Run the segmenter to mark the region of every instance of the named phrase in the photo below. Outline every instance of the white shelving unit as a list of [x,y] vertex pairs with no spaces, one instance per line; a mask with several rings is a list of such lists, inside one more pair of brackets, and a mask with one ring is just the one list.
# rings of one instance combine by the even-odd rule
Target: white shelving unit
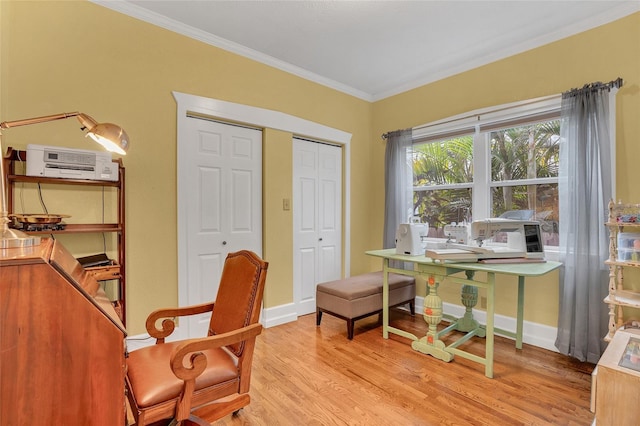
[[610,342],[616,331],[624,325],[623,307],[640,309],[640,291],[635,291],[625,284],[624,272],[626,268],[640,268],[640,204],[615,203],[612,199],[609,203],[609,216],[606,225],[610,231],[609,258],[605,263],[609,266],[609,283],[608,294],[604,301],[609,307],[609,329],[605,340]]

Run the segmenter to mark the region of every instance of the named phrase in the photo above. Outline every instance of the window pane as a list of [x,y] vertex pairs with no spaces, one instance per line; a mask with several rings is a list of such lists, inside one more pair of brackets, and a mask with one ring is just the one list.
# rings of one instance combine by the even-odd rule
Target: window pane
[[559,226],[558,201],[558,184],[541,184],[535,185],[505,186],[492,188],[492,216],[513,219],[540,221],[541,225],[543,243],[548,246],[558,246],[558,230]]
[[494,182],[524,179],[532,179],[558,176],[559,156],[559,142],[560,120],[554,120],[545,122],[491,132],[490,136],[491,144],[491,175]]
[[[470,185],[473,181],[473,136],[467,135],[440,141],[414,145],[412,154],[414,194],[414,213],[420,218],[421,222],[428,222],[430,226],[429,235],[433,237],[444,237],[443,227],[446,223],[468,221],[471,216],[471,190]],[[423,188],[426,187],[454,185],[469,184],[467,188]]]
[[430,227],[429,234],[430,237],[444,237],[444,225],[454,222],[461,222],[464,220],[470,220],[471,212],[472,191],[470,187],[461,189],[449,189],[427,190],[414,191],[414,210],[415,214],[423,223],[428,222]]
[[420,186],[437,185],[473,182],[473,136],[469,135],[436,142],[414,145],[412,154],[413,166],[414,186]]

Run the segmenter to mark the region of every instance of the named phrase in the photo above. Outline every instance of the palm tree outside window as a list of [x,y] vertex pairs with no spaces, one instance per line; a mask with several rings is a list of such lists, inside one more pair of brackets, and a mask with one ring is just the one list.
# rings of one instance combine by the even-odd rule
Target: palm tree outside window
[[[454,222],[470,221],[474,218],[497,217],[540,221],[546,246],[558,246],[558,198],[559,134],[560,126],[558,118],[533,123],[472,133],[413,145],[411,157],[413,167],[414,213],[424,222],[429,222],[431,236],[442,238],[444,225]],[[473,206],[474,191],[490,200],[488,214],[479,217]],[[489,151],[482,158],[489,158],[488,165],[482,165],[482,159],[474,159],[474,145]]]

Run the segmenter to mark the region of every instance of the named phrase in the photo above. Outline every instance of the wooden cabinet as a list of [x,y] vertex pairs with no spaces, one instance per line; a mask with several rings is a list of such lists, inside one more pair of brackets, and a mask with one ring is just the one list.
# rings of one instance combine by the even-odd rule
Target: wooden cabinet
[[[597,375],[595,393],[596,419],[596,425],[635,426],[640,418],[640,371],[620,363],[628,352],[629,344],[632,339],[640,340],[640,334],[634,334],[621,330],[616,332],[603,355],[597,365]],[[640,359],[635,365],[640,369]]]
[[[110,187],[116,189],[116,204],[115,221],[108,223],[67,223],[62,230],[22,230],[30,234],[53,235],[87,233],[116,233],[116,249],[117,255],[113,265],[88,269],[99,280],[115,280],[117,286],[115,300],[111,300],[123,323],[126,324],[126,261],[125,228],[125,171],[121,159],[114,160],[118,163],[118,181],[112,181],[28,176],[24,174],[24,164],[28,161],[27,152],[8,148],[7,155],[3,158],[5,171],[7,175],[8,213],[16,213],[16,201],[15,192],[16,184],[24,183],[42,185],[62,185],[73,191],[73,186]],[[73,196],[71,191],[69,197]]]
[[640,272],[640,204],[632,204],[616,203],[612,200],[609,204],[609,217],[606,225],[610,231],[609,258],[606,262],[609,268],[609,282],[608,295],[604,301],[609,307],[609,330],[605,340],[610,341],[613,337],[616,331],[624,325],[624,315],[623,308],[640,309],[640,291],[632,289],[638,283],[625,282],[625,269],[636,269],[633,274],[637,276]]
[[0,425],[76,425],[113,426],[124,425],[126,417],[125,394],[125,330],[114,309],[98,283],[58,241],[45,237],[38,247],[0,249]]

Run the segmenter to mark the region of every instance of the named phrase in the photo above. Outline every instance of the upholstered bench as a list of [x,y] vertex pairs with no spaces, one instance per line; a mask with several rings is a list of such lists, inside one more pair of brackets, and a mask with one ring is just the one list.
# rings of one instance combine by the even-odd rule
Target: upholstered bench
[[[316,288],[316,324],[320,325],[323,311],[327,313],[347,321],[347,334],[349,340],[353,339],[355,321],[375,314],[382,314],[382,299],[383,279],[382,272],[379,271],[328,282],[318,284]],[[410,276],[390,273],[388,278],[389,288],[389,308],[409,304],[411,315],[415,315],[415,279]]]

